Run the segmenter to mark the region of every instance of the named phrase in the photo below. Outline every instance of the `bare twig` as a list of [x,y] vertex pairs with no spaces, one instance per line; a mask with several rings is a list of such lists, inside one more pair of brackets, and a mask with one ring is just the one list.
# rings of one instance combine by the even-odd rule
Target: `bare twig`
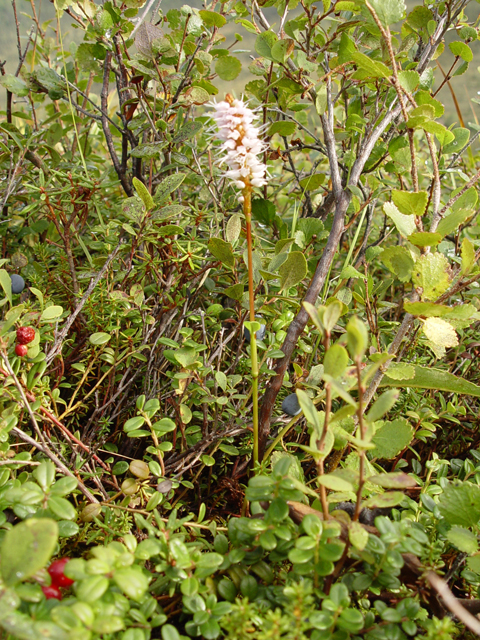
[[442,601],[449,611],[469,629],[478,636],[480,636],[480,621],[464,608],[453,594],[445,581],[435,573],[432,570],[426,573],[425,578],[440,597]]
[[133,189],[123,169],[117,156],[113,142],[112,135],[110,131],[107,115],[108,107],[108,97],[109,77],[111,66],[112,52],[107,52],[104,65],[104,73],[102,89],[101,93],[102,125],[108,148],[115,170],[125,192],[129,197],[133,196]]
[[97,275],[91,280],[90,284],[85,293],[77,305],[75,309],[69,317],[60,333],[55,337],[55,341],[52,347],[49,351],[46,357],[47,364],[50,364],[53,359],[61,352],[62,345],[73,323],[87,301],[93,290],[105,273],[113,260],[116,256],[121,246],[121,239],[120,241],[115,249],[109,256]]

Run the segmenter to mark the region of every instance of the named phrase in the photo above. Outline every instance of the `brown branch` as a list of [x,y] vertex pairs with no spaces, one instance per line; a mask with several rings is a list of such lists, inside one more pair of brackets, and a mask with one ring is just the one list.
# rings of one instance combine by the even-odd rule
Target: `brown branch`
[[102,125],[110,156],[119,179],[125,192],[129,197],[133,196],[133,189],[124,171],[116,154],[107,116],[108,104],[108,99],[109,77],[111,66],[112,52],[107,52],[104,65],[104,73],[102,89],[101,93]]
[[449,611],[471,631],[478,636],[480,636],[480,621],[470,613],[466,609],[453,594],[445,581],[435,573],[432,570],[426,573],[425,578],[440,597],[442,602]]

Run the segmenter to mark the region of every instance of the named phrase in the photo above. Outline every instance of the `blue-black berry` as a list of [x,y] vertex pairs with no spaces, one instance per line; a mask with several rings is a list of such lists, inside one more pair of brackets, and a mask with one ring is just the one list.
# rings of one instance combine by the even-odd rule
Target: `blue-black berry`
[[16,274],[12,274],[11,277],[11,285],[12,293],[14,294],[18,294],[22,292],[25,287],[25,282],[22,276]]
[[[261,340],[265,337],[266,329],[266,325],[262,324],[261,324],[260,328],[256,333],[256,337],[257,341]],[[245,326],[244,329],[244,336],[245,340],[249,345],[250,341],[250,332]],[[262,319],[258,318],[257,320],[258,322]]]
[[282,411],[288,415],[292,416],[296,416],[301,412],[301,408],[298,401],[297,394],[293,393],[284,398],[282,405]]

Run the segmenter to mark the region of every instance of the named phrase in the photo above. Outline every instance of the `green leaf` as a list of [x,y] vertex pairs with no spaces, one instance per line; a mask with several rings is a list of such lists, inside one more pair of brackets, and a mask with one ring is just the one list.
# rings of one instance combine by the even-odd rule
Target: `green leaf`
[[454,139],[454,134],[450,131],[443,125],[437,122],[431,121],[423,123],[422,128],[429,133],[434,134],[441,146],[451,143]]
[[363,357],[368,346],[368,331],[365,323],[356,316],[352,316],[349,321],[346,328],[347,330],[347,341],[348,349],[353,360]]
[[351,56],[352,60],[364,71],[370,76],[374,78],[389,78],[392,74],[391,69],[381,62],[373,60],[366,55],[357,51],[355,51]]
[[167,146],[167,142],[159,142],[155,143],[150,143],[140,144],[129,152],[131,157],[148,159],[153,158],[159,155],[163,148]]
[[143,203],[145,207],[146,211],[148,211],[153,208],[154,208],[155,204],[153,199],[145,185],[135,177],[132,179],[132,183],[138,196],[139,196]]
[[390,508],[394,507],[398,505],[402,502],[404,498],[404,493],[396,491],[391,491],[381,494],[377,494],[362,502],[362,507],[373,508]]
[[162,640],[180,640],[181,638],[180,634],[174,626],[170,624],[166,624],[162,626],[161,630]]
[[48,500],[48,507],[54,515],[63,520],[72,520],[76,519],[77,515],[76,511],[72,504],[66,499],[55,495],[51,495]]
[[109,587],[109,579],[101,575],[95,575],[79,581],[76,591],[77,598],[81,601],[89,603],[94,603],[100,599]]
[[453,55],[462,59],[466,62],[471,62],[473,59],[473,53],[470,47],[466,43],[458,41],[453,42],[449,43],[449,48]]
[[348,354],[345,348],[338,344],[333,344],[326,353],[324,359],[324,373],[331,376],[334,378],[342,378],[348,364]]
[[126,421],[124,425],[124,431],[127,433],[134,431],[140,428],[145,422],[145,418],[142,416],[136,416]]
[[[477,190],[473,186],[464,192],[455,202],[451,207],[453,211],[461,210],[466,209],[472,212],[476,209],[478,198]],[[452,196],[456,196],[462,189],[460,188],[451,193]]]
[[226,242],[222,239],[218,238],[211,238],[208,243],[208,248],[211,254],[216,258],[229,267],[233,267],[235,263],[235,259],[231,243]]
[[438,507],[441,514],[449,524],[467,527],[471,527],[476,525],[480,519],[480,488],[469,482],[465,482],[455,481],[448,484],[439,498]]
[[276,35],[271,31],[265,31],[257,36],[255,43],[255,50],[259,55],[268,59],[274,61],[272,54],[272,46],[276,43],[278,39]]
[[53,321],[57,319],[62,315],[63,311],[63,307],[57,305],[53,305],[46,308],[41,315],[40,318],[41,321],[47,321],[45,322]]
[[226,237],[228,242],[233,243],[237,241],[239,237],[241,232],[242,220],[240,216],[234,213],[229,219],[226,226]]
[[11,306],[12,304],[11,277],[5,269],[0,269],[0,284]]
[[275,220],[276,212],[275,204],[269,200],[257,197],[252,199],[252,215],[254,219],[258,221],[267,226],[271,226]]
[[315,430],[319,433],[321,428],[318,412],[314,404],[306,392],[297,388],[296,394],[301,408],[307,421],[314,426]]
[[461,266],[461,271],[462,275],[467,275],[472,269],[475,264],[475,249],[473,245],[468,238],[465,237],[462,242],[461,249],[461,257],[462,261]]
[[[415,375],[404,383],[405,387],[425,389],[432,389],[436,391],[443,391],[477,397],[480,397],[480,387],[464,379],[444,371],[433,368],[415,366]],[[380,386],[398,386],[398,380],[389,377],[390,369],[389,369],[382,380]]]
[[90,343],[97,346],[102,345],[106,343],[110,340],[112,336],[110,334],[103,332],[98,332],[93,334],[89,337],[89,339]]
[[425,213],[428,200],[428,193],[425,191],[413,192],[409,192],[396,190],[392,190],[392,200],[400,212],[405,215],[410,215],[423,216]]
[[23,79],[15,76],[11,74],[9,74],[0,77],[0,84],[12,93],[20,97],[28,95],[29,89],[27,85]]
[[415,377],[415,367],[412,365],[404,363],[392,363],[388,369],[388,375],[391,380],[409,380]]
[[315,103],[315,107],[318,115],[320,116],[324,114],[327,108],[327,84],[323,82],[318,89],[316,98]]
[[456,153],[460,151],[468,142],[470,137],[470,131],[465,128],[459,127],[452,130],[454,136],[454,140],[448,144],[444,145],[443,150],[444,154]]
[[292,53],[294,49],[294,41],[290,39],[282,39],[273,44],[271,51],[271,55],[273,60],[281,64],[285,64],[285,63],[288,58]]
[[229,297],[237,301],[242,301],[244,289],[244,285],[241,283],[233,285],[224,290],[225,296]]
[[418,105],[422,105],[427,104],[434,108],[434,117],[438,118],[443,116],[445,110],[443,104],[432,97],[429,91],[418,91],[415,95],[415,99]]
[[411,215],[403,215],[393,203],[388,202],[384,204],[383,209],[386,215],[392,220],[400,234],[403,238],[407,239],[410,235],[416,231],[416,227],[414,219]]
[[54,520],[46,518],[32,518],[22,522],[6,532],[1,545],[0,564],[0,573],[6,585],[12,586],[31,577],[38,571],[46,566],[56,548],[58,537],[58,525]]
[[113,577],[114,581],[124,594],[136,602],[140,602],[148,589],[149,577],[144,573],[140,567],[129,567],[115,570]]
[[384,473],[368,477],[366,481],[388,489],[405,489],[418,486],[417,481],[411,476],[403,472],[393,472],[389,473]]
[[420,81],[420,77],[417,71],[411,70],[401,71],[398,75],[399,82],[402,88],[404,88],[407,92],[412,93],[418,86]]
[[469,209],[458,209],[448,215],[440,221],[437,228],[437,232],[444,237],[451,234],[458,229],[458,227],[462,224],[470,217],[471,217],[473,212]]
[[326,474],[318,477],[317,479],[318,483],[333,491],[343,492],[344,491],[354,491],[355,489],[354,485],[339,475],[336,475],[334,471],[333,473]]
[[216,12],[207,10],[200,10],[199,14],[205,26],[210,27],[215,27],[219,28],[223,27],[226,23],[226,17]]
[[400,246],[393,246],[385,249],[380,256],[380,258],[384,265],[402,282],[406,282],[410,280],[415,263],[411,255],[411,253],[406,247]]
[[348,529],[349,539],[350,542],[355,549],[362,551],[365,547],[368,541],[369,535],[365,528],[358,522],[351,522]]
[[422,300],[434,300],[446,292],[450,285],[450,281],[451,269],[448,260],[443,254],[437,253],[429,253],[420,257],[415,263],[412,279],[415,286],[421,288],[422,292],[421,294]]
[[373,456],[385,459],[393,459],[410,444],[414,436],[414,430],[408,421],[402,418],[386,422],[378,429],[373,437],[372,441],[375,447],[371,452]]
[[241,63],[238,59],[233,56],[222,56],[217,59],[215,66],[215,72],[219,75],[220,79],[228,82],[233,80],[238,77],[241,71],[242,67]]
[[384,26],[389,26],[401,20],[404,16],[406,12],[406,6],[404,0],[370,0],[371,5],[380,20]]
[[289,254],[287,259],[280,267],[278,271],[280,278],[281,290],[287,290],[296,285],[304,279],[308,271],[308,267],[306,259],[303,253],[298,251],[294,251]]
[[442,239],[442,235],[438,233],[420,232],[415,232],[408,237],[408,239],[414,246],[423,247],[430,247],[438,245]]
[[385,392],[375,401],[368,414],[366,417],[369,422],[374,422],[382,418],[394,405],[397,401],[399,396],[399,392],[396,388]]
[[187,368],[196,362],[197,358],[197,352],[195,348],[191,347],[183,347],[175,351],[174,354],[175,358],[183,368]]
[[318,189],[325,181],[325,174],[319,173],[303,178],[299,182],[299,186],[303,189],[309,191]]
[[446,536],[450,543],[454,545],[456,548],[465,553],[472,554],[478,551],[478,543],[476,535],[466,528],[454,524],[447,533]]
[[272,136],[277,133],[282,136],[287,136],[291,135],[295,132],[296,128],[296,123],[289,121],[279,121],[272,123],[268,131],[268,135]]
[[441,317],[448,314],[452,311],[452,308],[446,305],[442,305],[429,302],[404,302],[404,310],[413,315],[427,317]]
[[156,190],[153,199],[156,206],[163,204],[164,201],[167,200],[171,193],[178,189],[185,179],[186,174],[180,173],[176,173],[166,177],[158,186]]

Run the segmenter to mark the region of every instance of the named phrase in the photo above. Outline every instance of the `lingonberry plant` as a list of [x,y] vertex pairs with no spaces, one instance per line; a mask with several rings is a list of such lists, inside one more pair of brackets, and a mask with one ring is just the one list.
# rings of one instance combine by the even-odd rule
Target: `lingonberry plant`
[[5,95],[0,125],[0,291],[0,627],[7,638],[74,640],[134,640],[199,638],[333,640],[479,635],[480,528],[479,342],[478,125],[458,87],[475,86],[479,5],[473,1],[333,0],[234,0],[179,6],[134,0],[30,2],[27,11],[13,0],[12,32],[17,34],[18,60],[0,61],[0,82]]

